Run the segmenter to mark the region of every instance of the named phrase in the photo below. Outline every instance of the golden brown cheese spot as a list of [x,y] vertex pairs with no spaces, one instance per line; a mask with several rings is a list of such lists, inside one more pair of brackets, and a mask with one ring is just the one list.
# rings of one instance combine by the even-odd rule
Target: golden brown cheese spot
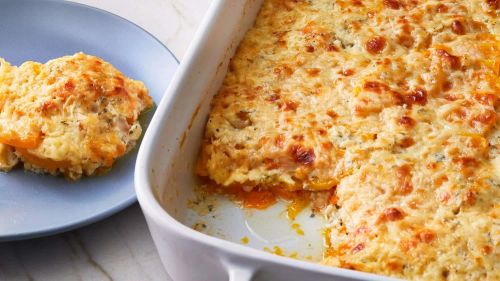
[[322,148],[326,150],[331,150],[334,146],[332,142],[325,142],[323,143],[322,144]]
[[281,95],[277,93],[274,93],[270,95],[266,100],[270,102],[274,102],[280,99],[281,97]]
[[277,31],[272,34],[275,35],[277,39],[276,42],[278,44],[281,46],[285,47],[287,44],[286,38],[285,38],[288,32],[284,31]]
[[414,39],[411,35],[407,34],[400,34],[397,39],[399,44],[408,48],[410,48],[414,43]]
[[427,92],[423,89],[418,88],[407,94],[403,95],[403,99],[405,104],[411,107],[414,104],[421,105],[425,105],[427,102]]
[[380,82],[374,81],[368,81],[364,83],[363,87],[365,90],[377,93],[380,93],[385,90],[389,90],[390,88],[385,84]]
[[499,9],[500,7],[500,1],[498,0],[485,0],[489,6],[493,9]]
[[467,111],[460,107],[458,108],[456,108],[448,112],[445,117],[445,120],[449,122],[460,122],[466,119],[467,117]]
[[403,138],[399,143],[399,146],[403,148],[406,148],[410,147],[415,144],[415,140],[414,142],[413,138],[409,137],[407,137]]
[[498,95],[493,94],[489,93],[476,93],[474,96],[474,98],[482,104],[484,105],[488,105],[494,107],[495,107],[498,105],[498,101],[499,99]]
[[450,68],[454,70],[458,70],[460,68],[461,64],[460,59],[456,56],[449,54],[447,51],[442,49],[438,49],[437,52],[437,53],[440,58],[442,62]]
[[414,119],[408,116],[403,116],[398,120],[398,124],[399,124],[407,128],[411,128],[415,126],[416,122]]
[[274,142],[277,147],[283,148],[285,140],[285,139],[284,135],[280,134],[281,135],[276,136]]
[[335,52],[339,51],[338,47],[332,44],[328,44],[326,47],[326,50],[329,52]]
[[286,65],[282,65],[275,67],[273,70],[274,73],[278,78],[283,79],[290,77],[293,73],[294,71],[290,66]]
[[405,215],[402,211],[397,208],[393,208],[395,207],[391,208],[388,208],[384,210],[381,219],[382,217],[382,221],[396,221],[401,220],[403,219]]
[[327,113],[327,115],[333,119],[334,119],[339,116],[338,115],[335,111],[331,110],[328,110]]
[[360,0],[350,0],[352,1],[352,5],[355,6],[360,7],[364,6],[362,1]]
[[75,86],[72,80],[70,78],[64,85],[64,90],[70,92],[74,90],[75,88]]
[[436,234],[431,230],[422,230],[417,233],[417,236],[420,241],[425,243],[429,243],[433,242],[436,238]]
[[441,3],[436,6],[438,14],[439,13],[447,13],[448,11],[448,7],[445,5]]
[[285,111],[296,111],[299,105],[298,103],[293,101],[287,100],[281,107],[282,110]]
[[479,163],[478,162],[476,159],[469,157],[458,157],[454,159],[453,158],[453,162],[460,164],[463,167],[477,167]]
[[295,162],[308,166],[313,164],[316,157],[313,149],[311,148],[306,148],[301,145],[293,145],[289,147],[289,152],[292,156]]
[[309,68],[307,69],[306,70],[306,71],[309,75],[311,77],[317,77],[318,75],[321,71],[319,68]]
[[375,36],[367,41],[365,47],[368,52],[373,55],[379,54],[382,52],[386,45],[386,41],[384,37],[380,36]]
[[401,28],[401,32],[398,34],[397,39],[398,43],[408,48],[412,47],[415,41],[414,37],[412,35],[412,31],[413,29],[410,24],[408,19],[405,17],[400,17],[402,18],[398,19],[398,24],[400,24]]
[[399,194],[406,195],[412,192],[413,188],[411,170],[411,166],[406,164],[401,166],[396,169],[396,171],[399,181],[398,185],[396,189],[397,190]]
[[383,2],[384,6],[389,8],[391,9],[395,9],[395,10],[399,9],[401,5],[400,4],[398,0],[383,0]]
[[478,114],[472,117],[469,123],[471,127],[485,127],[489,129],[490,128],[495,125],[498,118],[498,114],[494,111],[492,110],[488,110],[486,111]]
[[465,34],[465,28],[463,24],[460,20],[454,20],[451,25],[451,28],[453,32],[459,35],[461,35]]
[[297,5],[303,1],[297,0],[277,0],[276,3],[278,5],[285,8],[288,12],[289,11],[293,10],[296,6]]
[[50,111],[51,111],[58,108],[58,104],[56,102],[52,101],[45,101],[47,102],[43,102],[41,106],[39,107],[38,111],[43,115],[50,113]]
[[465,194],[465,200],[463,200],[467,203],[465,204],[472,205],[476,202],[476,193],[472,190],[468,190]]
[[305,138],[303,134],[297,134],[299,135],[294,135],[293,134],[292,139],[298,142],[300,142],[304,141]]
[[345,69],[343,70],[342,70],[341,74],[344,76],[351,76],[356,72],[352,69]]

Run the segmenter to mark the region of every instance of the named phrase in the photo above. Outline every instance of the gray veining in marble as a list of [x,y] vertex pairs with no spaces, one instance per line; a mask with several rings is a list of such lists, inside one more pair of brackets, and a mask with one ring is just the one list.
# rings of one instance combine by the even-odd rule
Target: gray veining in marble
[[152,241],[139,206],[136,204],[122,212],[105,220],[77,230],[49,237],[16,242],[0,243],[0,280],[24,280],[43,281],[66,280],[70,281],[95,280],[170,280],[162,266]]

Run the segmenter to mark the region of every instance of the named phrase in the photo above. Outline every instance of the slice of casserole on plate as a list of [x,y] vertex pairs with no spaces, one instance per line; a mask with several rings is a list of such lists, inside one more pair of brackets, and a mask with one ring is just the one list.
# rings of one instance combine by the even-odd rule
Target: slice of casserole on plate
[[81,53],[71,56],[67,56],[52,60],[44,64],[28,61],[17,68],[1,60],[0,73],[0,142],[14,148],[16,154],[23,162],[26,169],[38,172],[45,172],[53,174],[62,174],[71,179],[77,179],[84,175],[88,176],[105,171],[111,167],[115,160],[134,147],[142,131],[138,119],[140,113],[152,105],[152,100],[142,82],[127,78],[110,64],[99,58]]

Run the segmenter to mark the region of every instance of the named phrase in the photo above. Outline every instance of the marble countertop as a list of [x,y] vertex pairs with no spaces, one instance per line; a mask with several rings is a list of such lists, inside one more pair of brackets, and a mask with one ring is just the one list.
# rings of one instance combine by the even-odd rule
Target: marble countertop
[[[54,281],[58,280],[73,281],[99,281],[122,280],[126,281],[171,280],[163,268],[138,204],[135,204],[125,210],[111,217],[80,229],[48,237],[22,241],[0,243],[0,280],[17,281]],[[77,2],[100,8],[121,16],[137,24],[158,38],[181,60],[204,14],[213,0],[75,0]]]

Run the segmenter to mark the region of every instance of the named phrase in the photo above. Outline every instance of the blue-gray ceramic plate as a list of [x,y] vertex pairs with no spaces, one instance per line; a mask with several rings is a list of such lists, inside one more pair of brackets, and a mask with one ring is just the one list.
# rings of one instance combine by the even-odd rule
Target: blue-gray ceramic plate
[[[28,59],[41,62],[82,51],[89,54],[98,56],[111,63],[129,77],[143,81],[149,89],[154,101],[158,104],[178,64],[168,49],[152,36],[137,26],[119,17],[104,11],[78,4],[61,1],[39,0],[0,0],[0,56],[17,66]],[[24,171],[20,168],[8,173],[0,173],[0,241],[15,240],[37,237],[65,231],[99,220],[119,211],[136,201],[133,185],[133,179],[137,148],[118,161],[110,172],[102,176],[83,179],[77,182],[70,182],[61,177],[38,175]],[[142,117],[141,124],[145,127],[152,116],[152,111]]]

